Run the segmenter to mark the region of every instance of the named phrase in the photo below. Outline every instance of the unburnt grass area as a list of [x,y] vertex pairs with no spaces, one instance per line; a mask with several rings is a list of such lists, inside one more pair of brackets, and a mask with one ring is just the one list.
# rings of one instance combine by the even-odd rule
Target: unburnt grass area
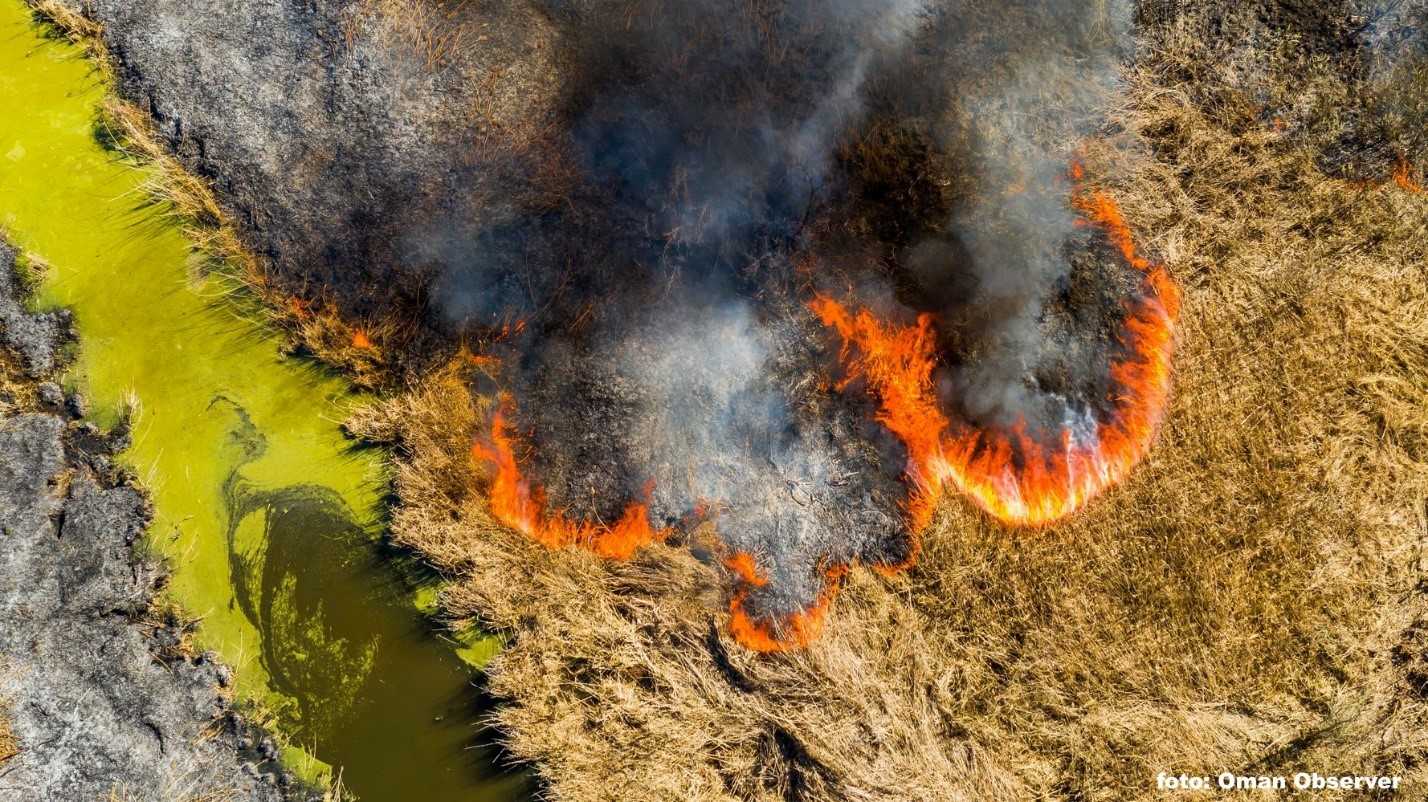
[[0,712],[0,766],[19,753],[17,741],[7,719]]

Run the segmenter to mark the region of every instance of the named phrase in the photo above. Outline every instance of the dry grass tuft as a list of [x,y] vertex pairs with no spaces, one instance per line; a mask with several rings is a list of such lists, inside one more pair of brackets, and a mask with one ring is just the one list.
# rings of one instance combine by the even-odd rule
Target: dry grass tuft
[[15,358],[0,348],[0,417],[5,417],[21,412],[33,411],[39,405],[35,381],[29,377]]
[[364,19],[377,19],[378,41],[391,52],[414,52],[421,58],[427,71],[434,73],[447,64],[476,48],[489,38],[480,28],[469,23],[461,11],[440,0],[366,0],[361,13],[351,18],[346,36],[350,48],[360,34],[358,29]]
[[[36,382],[26,372],[14,354],[7,348],[0,348],[0,417],[36,410],[39,404]],[[17,252],[14,265],[15,278],[27,292],[39,282],[49,268],[46,262],[34,254]],[[0,224],[0,241],[10,242],[11,238],[7,228]]]
[[[230,261],[245,265],[250,273],[257,273],[255,259],[245,250],[207,183],[192,175],[162,146],[152,118],[147,111],[114,95],[104,97],[98,133],[107,146],[140,162],[152,165],[151,176],[146,188],[151,199],[167,208],[202,251],[219,261]],[[27,0],[35,13],[61,34],[86,50],[104,72],[109,83],[113,83],[114,61],[103,40],[101,26],[76,8],[76,4],[62,0]]]
[[[719,572],[682,549],[655,546],[628,563],[606,563],[578,550],[548,551],[492,522],[479,491],[483,478],[469,456],[484,411],[460,362],[412,394],[353,421],[354,430],[401,445],[394,536],[457,577],[443,599],[453,616],[474,616],[512,641],[492,667],[492,688],[512,701],[499,715],[516,753],[536,761],[561,800],[876,800],[1171,799],[1154,789],[1157,772],[1403,774],[1403,798],[1418,798],[1428,786],[1428,705],[1422,692],[1428,512],[1428,197],[1387,185],[1365,189],[1325,175],[1305,142],[1255,116],[1263,83],[1288,80],[1251,46],[1211,60],[1187,32],[1170,32],[1130,75],[1128,105],[1115,114],[1124,136],[1086,148],[1086,170],[1118,200],[1146,249],[1165,259],[1186,291],[1175,401],[1157,449],[1130,481],[1068,523],[1036,532],[1005,530],[953,497],[943,505],[918,567],[894,579],[856,570],[835,607],[825,639],[804,652],[753,656],[726,637]],[[1317,94],[1303,101],[1306,116],[1342,100],[1347,89],[1328,71],[1294,78]]]
[[198,249],[216,261],[242,266],[239,276],[254,276],[258,274],[257,261],[243,246],[233,226],[229,224],[214,194],[206,182],[188,172],[162,145],[150,114],[138,106],[113,95],[105,96],[102,109],[101,132],[109,146],[142,163],[151,165],[145,189],[150,198],[162,205],[179,224]]
[[[103,47],[98,38],[101,30],[98,24],[75,8],[74,4],[60,0],[29,0],[31,6],[38,15],[51,22],[65,35],[77,44],[87,49]],[[91,50],[93,54],[103,50]]]
[[6,762],[20,753],[17,742],[9,723],[2,710],[0,712],[0,767],[3,767]]
[[295,297],[288,299],[273,315],[287,329],[294,332],[297,341],[328,365],[340,365],[354,383],[361,387],[372,388],[390,384],[393,376],[392,359],[400,354],[402,345],[410,341],[419,322],[415,319],[392,316],[348,323],[332,302],[311,303]]

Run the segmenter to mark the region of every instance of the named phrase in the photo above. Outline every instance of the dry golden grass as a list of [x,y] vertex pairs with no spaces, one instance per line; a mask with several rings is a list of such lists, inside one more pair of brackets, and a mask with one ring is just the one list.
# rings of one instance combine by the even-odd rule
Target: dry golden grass
[[[1170,34],[1129,77],[1128,105],[1114,115],[1127,134],[1086,148],[1087,171],[1120,201],[1144,248],[1163,257],[1185,290],[1175,399],[1156,451],[1128,482],[1067,523],[1042,531],[1007,531],[953,497],[943,505],[918,566],[899,578],[854,570],[822,641],[803,652],[758,657],[726,636],[722,578],[683,550],[655,546],[628,563],[607,563],[579,550],[549,551],[497,525],[487,514],[469,449],[485,410],[470,394],[462,361],[409,396],[353,420],[354,430],[402,445],[393,533],[456,578],[444,596],[447,609],[511,636],[511,647],[492,665],[492,688],[513,702],[499,713],[515,753],[538,762],[556,800],[1106,800],[1178,798],[1154,789],[1157,772],[1276,774],[1304,771],[1404,775],[1403,800],[1428,795],[1428,673],[1423,668],[1428,612],[1424,549],[1428,512],[1428,197],[1392,185],[1361,189],[1322,174],[1304,140],[1259,122],[1245,87],[1276,78],[1262,64],[1207,60],[1197,44]],[[1326,73],[1295,78],[1332,106],[1347,90]],[[1171,77],[1177,60],[1194,60],[1195,86]]]
[[4,350],[0,348],[0,417],[33,410],[38,406],[38,395],[36,391],[36,383],[28,376],[15,358]]
[[232,802],[237,796],[231,792],[210,792],[196,795],[188,791],[176,789],[167,789],[160,800],[155,800],[150,797],[137,795],[132,792],[123,784],[116,784],[110,790],[105,802]]
[[[402,445],[393,533],[456,578],[444,598],[448,610],[511,636],[511,647],[493,665],[493,688],[513,702],[499,714],[517,754],[537,761],[560,800],[892,800],[1153,799],[1156,772],[1401,773],[1408,778],[1402,798],[1419,798],[1428,782],[1427,634],[1423,549],[1428,513],[1428,198],[1396,187],[1356,188],[1321,173],[1303,139],[1266,127],[1253,111],[1268,99],[1294,97],[1327,140],[1347,91],[1322,64],[1281,63],[1272,42],[1261,57],[1211,58],[1186,34],[1166,37],[1129,79],[1130,104],[1117,115],[1138,155],[1114,142],[1087,149],[1087,171],[1115,195],[1147,249],[1164,257],[1185,289],[1176,398],[1157,450],[1130,481],[1068,523],[1039,532],[1007,531],[953,498],[944,504],[918,567],[895,579],[855,570],[832,614],[827,637],[807,651],[770,656],[751,655],[724,636],[723,577],[682,550],[655,546],[628,563],[607,563],[579,550],[551,552],[496,524],[487,514],[469,449],[486,411],[471,395],[464,358],[413,392],[352,420],[354,431]],[[321,354],[340,362],[366,356],[351,326],[268,296]],[[209,209],[202,186],[168,189],[176,207],[199,220]],[[409,38],[433,65],[453,51],[436,33]],[[372,326],[367,338],[380,349],[384,333]],[[398,19],[407,2],[383,4]]]
[[0,768],[10,759],[19,754],[18,743],[11,729],[8,720],[0,710]]
[[[76,10],[73,5],[62,0],[29,0],[30,5],[39,14],[49,20],[77,44],[87,48],[103,48],[99,41],[100,26],[88,17]],[[91,50],[93,54],[103,50]]]

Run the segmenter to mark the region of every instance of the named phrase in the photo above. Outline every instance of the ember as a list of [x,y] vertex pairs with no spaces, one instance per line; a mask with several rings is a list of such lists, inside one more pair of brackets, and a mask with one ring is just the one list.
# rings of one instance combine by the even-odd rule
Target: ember
[[1423,194],[1426,189],[1411,177],[1411,168],[1409,164],[1406,160],[1400,159],[1394,173],[1394,178],[1395,182],[1398,186],[1406,191],[1417,194]]

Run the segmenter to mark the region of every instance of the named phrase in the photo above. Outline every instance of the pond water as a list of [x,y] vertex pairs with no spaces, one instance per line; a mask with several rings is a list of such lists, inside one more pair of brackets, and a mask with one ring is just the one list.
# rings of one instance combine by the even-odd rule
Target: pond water
[[[215,650],[236,669],[236,692],[252,709],[268,711],[291,742],[286,758],[312,779],[339,768],[345,787],[365,802],[428,802],[529,799],[528,777],[504,768],[482,719],[491,710],[477,688],[479,675],[434,628],[415,603],[425,577],[379,547],[383,496],[389,492],[380,453],[345,439],[337,424],[360,398],[346,383],[310,361],[281,358],[281,339],[234,303],[172,220],[148,202],[144,187],[151,173],[103,148],[95,134],[105,77],[78,48],[41,30],[19,0],[0,0],[0,223],[16,245],[50,264],[38,303],[73,309],[81,345],[67,379],[90,397],[95,420],[111,426],[132,408],[133,444],[123,457],[151,496],[157,513],[145,543],[174,569],[168,592],[189,615],[201,617],[197,648]],[[466,657],[473,658],[487,645],[466,643]]]

